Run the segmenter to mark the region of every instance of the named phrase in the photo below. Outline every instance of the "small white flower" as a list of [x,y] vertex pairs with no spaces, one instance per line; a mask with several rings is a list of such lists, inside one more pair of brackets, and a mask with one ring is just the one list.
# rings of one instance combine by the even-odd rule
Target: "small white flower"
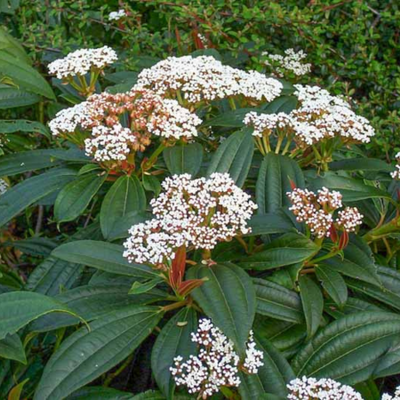
[[397,387],[395,392],[393,396],[388,394],[383,394],[383,395],[381,400],[400,400],[400,386],[398,387]]
[[311,71],[311,64],[302,62],[308,56],[305,52],[301,50],[297,52],[293,49],[289,49],[285,50],[285,55],[271,54],[267,52],[262,53],[263,56],[267,56],[268,60],[264,62],[268,66],[274,66],[274,71],[278,72],[279,77],[285,75],[285,71],[289,71],[293,72],[297,76],[301,76],[306,74]]
[[[199,393],[199,398],[206,399],[219,391],[222,386],[238,387],[241,382],[239,377],[240,359],[234,349],[233,342],[224,335],[219,328],[215,327],[209,319],[203,319],[199,321],[199,326],[197,332],[192,333],[192,341],[198,344],[199,348],[199,353],[197,356],[191,355],[187,361],[183,363],[183,358],[180,356],[175,357],[174,364],[170,369],[175,381],[178,386],[186,386],[190,394]],[[257,374],[259,367],[263,366],[263,351],[256,350],[252,331],[247,344],[246,358],[243,367],[248,374]]]
[[127,15],[125,10],[121,9],[117,11],[115,11],[110,13],[108,17],[110,21],[117,21],[126,16]]
[[56,60],[48,65],[48,70],[51,75],[55,75],[59,79],[67,79],[76,76],[83,76],[93,69],[100,70],[113,63],[118,59],[116,52],[108,46],[104,46],[96,49],[80,49],[74,52],[70,53],[64,58]]
[[306,376],[292,380],[287,386],[289,393],[287,399],[290,400],[312,400],[316,399],[333,400],[363,400],[360,394],[355,391],[351,386],[343,385],[331,379],[327,379],[323,378],[318,380],[315,378],[307,378]]
[[9,186],[7,182],[3,179],[0,179],[0,195],[4,194],[9,188]]
[[191,179],[190,174],[175,175],[164,180],[162,184],[163,192],[150,202],[155,219],[150,222],[133,226],[129,232],[131,236],[124,244],[125,248],[124,256],[130,261],[158,265],[174,257],[174,251],[182,245],[196,249],[213,249],[218,242],[228,241],[237,235],[250,233],[250,229],[247,224],[257,206],[250,200],[250,196],[237,186],[228,174],[214,173],[208,178]]
[[163,95],[171,95],[179,91],[183,93],[183,97],[190,103],[197,103],[203,100],[210,101],[235,96],[241,96],[258,100],[271,101],[280,95],[283,86],[279,81],[273,78],[269,78],[255,71],[248,72],[227,66],[210,56],[201,56],[197,57],[186,56],[182,57],[170,57],[160,62],[148,69],[144,69],[138,76],[138,87],[150,88]]
[[395,179],[400,180],[400,152],[396,154],[396,157],[397,163],[395,167],[396,169],[395,171],[391,173],[392,178]]

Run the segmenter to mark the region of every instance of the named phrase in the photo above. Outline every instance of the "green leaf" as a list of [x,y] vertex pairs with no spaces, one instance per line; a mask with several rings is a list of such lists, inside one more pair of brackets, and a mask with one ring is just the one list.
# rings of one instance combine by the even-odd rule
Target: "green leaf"
[[262,270],[271,269],[303,262],[317,252],[319,248],[316,244],[306,237],[300,234],[294,233],[287,233],[264,247],[264,250],[249,256],[247,256],[241,260],[239,265],[244,268],[251,269]]
[[260,367],[257,375],[246,375],[245,379],[246,381],[253,380],[253,386],[256,380],[258,380],[260,385],[264,391],[278,396],[281,395],[287,394],[287,389],[286,384],[296,377],[291,367],[287,361],[283,356],[266,338],[256,337],[256,344],[257,349],[262,351],[264,356],[263,361],[264,365]]
[[187,173],[194,177],[196,176],[200,169],[202,163],[203,157],[203,148],[201,144],[197,143],[191,143],[193,144],[181,145],[176,145],[172,147],[167,147],[163,152],[163,157],[169,171],[172,175],[177,174],[182,174]]
[[[131,400],[165,400],[165,398],[161,393],[157,391],[150,390],[136,395],[135,395],[133,399]],[[179,400],[180,398],[180,396],[175,396],[174,400]]]
[[325,187],[332,190],[338,190],[342,194],[344,202],[353,202],[370,198],[385,198],[390,199],[391,195],[387,192],[370,185],[365,184],[363,180],[336,175],[332,172],[326,172],[324,177],[317,178],[311,181],[312,189],[316,190]]
[[55,99],[55,96],[50,86],[44,78],[33,68],[28,64],[13,56],[4,52],[0,52],[0,66],[1,76],[9,78],[20,87],[28,91],[51,99]]
[[108,314],[102,318],[90,324],[90,331],[85,328],[81,328],[66,339],[52,356],[45,367],[41,380],[34,396],[34,400],[59,400],[63,399],[76,390],[97,378],[128,357],[152,331],[163,315],[158,307],[135,307],[129,306]]
[[88,175],[79,176],[73,181],[66,185],[59,193],[55,202],[54,211],[54,217],[59,222],[65,222],[74,220],[83,213],[104,182],[107,176],[106,174],[99,176],[96,174],[86,174]]
[[380,391],[376,383],[371,379],[367,380],[369,381],[363,382],[362,382],[354,386],[354,389],[360,394],[362,399],[365,400],[381,400]]
[[184,308],[171,318],[161,331],[153,347],[151,358],[151,367],[157,384],[160,389],[168,399],[174,399],[174,394],[175,383],[170,371],[170,367],[174,365],[174,358],[181,355],[185,361],[190,358],[188,356],[196,354],[196,344],[191,339],[191,333],[197,331],[197,315],[193,308]]
[[315,334],[319,327],[321,323],[324,303],[322,294],[318,285],[310,278],[304,275],[299,277],[299,282],[300,296],[303,307],[306,323],[308,333],[307,338],[311,338]]
[[0,197],[0,226],[2,226],[23,210],[47,195],[58,190],[74,178],[76,172],[67,168],[60,168],[51,170],[42,174],[23,181],[10,189]]
[[[102,386],[97,387],[89,386],[90,387],[85,387],[75,392],[66,398],[68,400],[132,400],[137,398],[130,393],[120,391],[115,389]],[[159,399],[164,400],[163,397]]]
[[370,311],[347,315],[342,318],[331,323],[319,331],[315,337],[301,349],[292,362],[292,367],[298,376],[314,376],[318,378],[328,377],[346,384],[352,385],[367,380],[373,373],[382,358],[392,346],[394,341],[398,339],[400,332],[400,316],[392,313],[382,312],[374,312]]
[[145,265],[130,263],[122,255],[124,250],[122,246],[100,241],[82,240],[64,244],[56,248],[52,253],[52,255],[63,260],[75,263],[79,263],[105,271],[116,274],[151,279],[159,275],[158,273]]
[[322,263],[329,265],[332,269],[344,275],[376,285],[380,285],[380,279],[377,273],[377,269],[370,249],[367,243],[361,238],[352,235],[351,240],[347,247],[344,249],[343,258],[337,256],[326,260]]
[[24,348],[20,338],[16,333],[12,335],[7,335],[4,339],[0,340],[0,358],[3,358],[17,361],[24,364],[27,364],[27,362]]
[[[30,60],[21,44],[2,27],[0,27],[0,47],[1,51],[5,52],[16,58],[19,58],[22,62],[26,63],[31,64],[31,60]],[[19,0],[0,0],[0,12],[8,13],[12,14],[19,5]]]
[[[296,108],[298,102],[297,97],[293,96],[280,96],[271,102],[264,108],[263,112],[269,114],[275,114],[281,112],[288,114],[294,109]],[[293,87],[289,84],[292,91],[293,91]]]
[[225,111],[215,117],[209,119],[203,122],[202,126],[212,126],[223,127],[236,128],[240,128],[244,126],[244,122],[243,121],[247,113],[257,111],[262,112],[261,108],[240,108],[240,109]]
[[160,277],[151,280],[143,283],[138,281],[135,281],[129,291],[130,296],[131,295],[136,295],[145,293],[149,291],[159,284],[165,281],[164,280],[164,279]]
[[255,279],[253,280],[255,291],[256,291],[257,305],[256,312],[259,314],[280,320],[296,323],[303,323],[304,319],[300,297],[297,293],[273,282],[262,279]]
[[133,212],[144,211],[146,207],[146,196],[140,181],[134,176],[129,176],[125,175],[120,177],[113,185],[106,195],[101,206],[100,217],[100,223],[102,232],[105,239],[113,238],[117,232],[121,221],[125,220],[127,214]]
[[376,378],[383,378],[383,377],[396,375],[400,373],[400,349],[398,345],[394,349],[390,349],[390,351],[382,358],[374,372],[373,377]]
[[55,150],[45,149],[43,150],[36,150],[21,152],[10,154],[0,157],[0,176],[10,176],[25,172],[30,171],[51,167],[60,164],[59,160],[53,158],[52,154]]
[[351,159],[346,159],[333,162],[329,164],[330,170],[335,171],[339,171],[343,170],[350,171],[379,171],[390,172],[394,171],[393,165],[389,164],[382,160],[370,158],[355,158]]
[[0,340],[5,338],[7,334],[13,334],[26,325],[39,317],[52,312],[65,312],[77,316],[62,304],[47,296],[36,293],[19,291],[0,294],[0,318],[1,322],[0,329]]
[[315,270],[317,278],[320,280],[323,287],[331,298],[334,300],[337,305],[341,308],[345,305],[348,296],[348,292],[346,284],[343,278],[338,272],[326,265],[318,265]]
[[251,232],[246,236],[261,235],[281,233],[285,233],[294,228],[293,224],[289,217],[282,211],[277,211],[273,213],[270,213],[253,215],[248,224],[251,228]]
[[34,104],[39,102],[41,98],[37,95],[5,84],[0,84],[0,109],[6,109],[26,106]]
[[41,134],[49,138],[51,136],[47,127],[41,123],[36,121],[22,120],[0,120],[0,133],[13,133],[18,132],[37,133]]
[[[133,296],[128,294],[129,288],[129,284],[115,283],[109,281],[105,284],[81,286],[57,295],[55,299],[66,306],[87,321],[91,321],[103,316],[108,313],[129,305],[142,305],[149,304],[155,301],[164,300],[169,294],[157,289],[148,290],[148,292]],[[52,330],[71,325],[76,325],[79,321],[77,318],[63,314],[51,314],[40,318],[33,323],[31,330],[42,332]]]
[[258,206],[258,214],[273,213],[280,211],[283,207],[287,207],[291,204],[286,193],[292,191],[291,185],[291,181],[298,187],[304,187],[304,179],[303,174],[297,162],[285,156],[273,153],[268,153],[264,158],[258,175],[256,187],[256,198]]
[[207,170],[207,176],[210,176],[213,172],[228,173],[235,182],[237,186],[242,187],[250,169],[252,159],[254,151],[254,142],[251,134],[249,128],[245,128],[232,134],[222,143],[214,154]]
[[204,311],[206,315],[212,319],[214,324],[220,328],[234,343],[238,350],[243,354],[245,350],[245,344],[248,340],[249,332],[252,326],[255,314],[256,304],[256,300],[255,291],[251,280],[247,274],[242,269],[235,265],[231,264],[218,264],[210,267],[202,266],[196,266],[189,269],[188,274],[188,279],[202,279],[206,280],[203,285],[193,291],[192,296]]

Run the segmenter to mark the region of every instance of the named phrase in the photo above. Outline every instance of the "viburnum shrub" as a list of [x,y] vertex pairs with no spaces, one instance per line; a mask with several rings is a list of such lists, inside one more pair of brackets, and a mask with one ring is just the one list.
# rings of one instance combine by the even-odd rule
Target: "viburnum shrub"
[[[312,83],[311,65],[306,63],[305,54],[289,49],[283,55],[263,54],[270,75],[231,66],[213,49],[163,60],[139,72],[135,85],[106,85],[128,71],[112,72],[118,55],[108,47],[79,50],[48,65],[59,95],[49,124],[48,148],[14,153],[4,137],[0,207],[0,224],[13,232],[12,224],[37,214],[36,236],[4,244],[41,261],[29,275],[15,274],[11,250],[4,250],[2,270],[8,279],[0,281],[0,394],[19,390],[35,400],[128,398],[137,399],[378,399],[381,379],[400,373],[400,274],[398,265],[400,245],[399,167],[367,156],[363,146],[373,140],[375,132],[368,120],[352,111],[352,99],[334,95]],[[136,363],[137,354],[147,348],[154,380],[143,394],[135,395],[109,388]],[[117,12],[111,17],[117,21],[125,16]],[[398,389],[394,396],[383,394],[383,399],[398,398]],[[30,171],[23,179],[9,178]]]

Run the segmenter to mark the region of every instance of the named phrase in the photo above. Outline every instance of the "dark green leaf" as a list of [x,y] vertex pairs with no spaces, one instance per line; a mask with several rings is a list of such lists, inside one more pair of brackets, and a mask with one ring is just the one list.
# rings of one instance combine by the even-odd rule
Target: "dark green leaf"
[[129,306],[108,314],[102,318],[90,324],[90,331],[84,327],[80,329],[67,338],[49,360],[35,394],[34,400],[60,400],[103,374],[130,355],[151,332],[162,317],[159,307],[136,307]]
[[245,128],[232,134],[222,143],[214,154],[210,162],[207,172],[208,176],[215,172],[224,173],[228,173],[235,182],[237,186],[241,187],[244,183],[250,168],[254,150],[254,142],[251,134],[249,128]]
[[104,182],[107,176],[106,174],[99,176],[96,174],[89,174],[87,175],[79,176],[73,181],[66,185],[60,192],[57,197],[54,208],[54,213],[55,219],[59,222],[65,222],[74,220],[83,213]]
[[24,120],[0,120],[0,133],[10,133],[21,132],[34,133],[38,133],[50,138],[50,134],[48,128],[44,125],[39,122],[35,121]]
[[331,298],[334,300],[337,305],[341,308],[345,305],[348,296],[348,292],[346,284],[343,278],[338,272],[326,265],[319,265],[315,270],[317,278],[320,280],[323,287]]
[[0,294],[0,318],[1,322],[0,329],[0,339],[4,339],[7,334],[13,334],[26,325],[39,317],[52,312],[65,312],[75,315],[66,306],[47,296],[36,293],[19,291]]
[[0,358],[10,359],[11,360],[15,360],[21,363],[26,364],[27,362],[24,348],[20,338],[16,333],[12,335],[7,335],[4,339],[0,340]]
[[319,327],[321,323],[324,303],[322,294],[318,285],[310,278],[305,275],[301,275],[299,279],[300,296],[303,307],[304,315],[305,317],[308,335],[308,338],[310,338],[315,334]]
[[273,213],[270,213],[253,215],[248,224],[251,228],[251,233],[247,236],[258,235],[264,235],[269,234],[284,233],[294,228],[293,224],[289,217],[282,211],[277,211]]
[[257,306],[256,313],[285,321],[296,323],[300,323],[304,322],[304,318],[302,310],[302,307],[299,295],[295,292],[273,282],[262,279],[253,279],[257,300]]
[[330,163],[329,166],[330,170],[335,171],[347,170],[348,171],[381,171],[390,172],[394,171],[394,167],[390,164],[389,164],[382,160],[370,158],[356,158],[352,159],[346,159]]
[[157,384],[160,389],[168,399],[174,399],[173,393],[175,386],[174,380],[170,371],[170,367],[174,365],[174,357],[181,356],[185,360],[189,359],[189,356],[196,354],[196,344],[191,339],[191,333],[197,331],[197,315],[193,308],[184,308],[167,322],[158,336],[152,351],[151,361],[152,371],[156,380]]
[[118,390],[102,386],[97,387],[93,387],[89,386],[90,387],[85,387],[75,392],[71,395],[66,398],[68,400],[132,400],[136,398],[132,394],[127,392],[123,392]]
[[245,350],[245,344],[248,340],[249,332],[252,326],[256,308],[256,300],[255,291],[251,280],[247,274],[240,268],[232,264],[218,264],[210,267],[202,266],[196,266],[189,269],[188,274],[188,279],[206,279],[203,285],[193,291],[192,296],[204,311],[207,316],[211,318],[216,325],[232,340],[242,354]]
[[242,259],[240,264],[243,268],[261,270],[272,269],[305,261],[307,259],[317,252],[319,248],[316,244],[306,237],[296,233],[288,233],[273,241],[269,244],[265,246],[264,250]]
[[0,109],[4,109],[27,106],[34,104],[40,101],[40,97],[38,95],[7,85],[0,83]]
[[141,278],[146,278],[151,279],[159,275],[158,273],[144,265],[129,263],[127,259],[123,257],[123,246],[100,241],[82,240],[64,244],[55,249],[52,253],[52,255],[63,260],[75,263],[79,263],[105,271],[112,273]]
[[258,213],[262,214],[269,213],[274,213],[291,204],[286,193],[292,191],[291,185],[291,181],[298,187],[304,187],[304,179],[303,174],[297,162],[285,156],[273,153],[269,153],[265,156],[261,166],[257,180],[256,191],[256,198],[258,206]]
[[26,208],[47,195],[58,190],[74,178],[76,173],[73,170],[65,168],[51,170],[40,175],[28,179],[14,186],[1,196],[0,201],[0,226],[2,226]]
[[116,233],[121,222],[125,220],[127,214],[135,212],[144,211],[146,207],[146,197],[142,186],[138,179],[134,176],[128,176],[126,175],[119,178],[113,185],[106,195],[101,206],[100,219],[101,228],[104,238],[107,239],[114,238]]
[[398,340],[400,332],[400,316],[392,313],[367,311],[348,315],[331,323],[319,331],[315,337],[296,355],[292,363],[292,367],[298,376],[314,376],[318,378],[328,377],[346,384],[352,385],[367,380],[373,373],[382,358],[392,346],[394,340]]
[[177,174],[182,174],[187,173],[194,177],[196,176],[200,169],[202,163],[203,157],[203,148],[201,144],[197,143],[191,143],[193,144],[181,145],[176,145],[172,147],[167,147],[163,152],[163,157],[169,171],[172,175]]

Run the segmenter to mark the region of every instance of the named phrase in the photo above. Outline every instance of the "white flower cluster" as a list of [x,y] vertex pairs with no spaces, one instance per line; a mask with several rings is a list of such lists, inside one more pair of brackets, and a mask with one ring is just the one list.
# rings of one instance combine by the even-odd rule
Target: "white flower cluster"
[[[205,399],[210,396],[219,391],[222,386],[238,387],[241,382],[238,375],[240,366],[240,359],[234,349],[233,342],[224,335],[219,328],[215,327],[210,320],[206,319],[199,320],[199,326],[197,332],[192,334],[192,341],[198,344],[199,348],[199,353],[197,356],[191,355],[187,361],[183,363],[183,359],[180,355],[174,359],[174,366],[170,370],[178,386],[186,386],[190,394],[199,393],[199,398]],[[248,373],[255,375],[263,364],[263,352],[256,350],[252,331],[247,346],[246,357],[243,365]]]
[[304,222],[309,228],[312,234],[319,238],[329,237],[333,224],[337,229],[346,231],[347,233],[354,232],[358,226],[362,224],[363,215],[360,214],[357,208],[353,207],[347,207],[338,213],[338,217],[334,219],[333,214],[336,210],[342,207],[342,196],[340,192],[336,191],[330,191],[325,187],[315,193],[307,189],[296,188],[291,192],[287,193],[292,205],[289,209],[295,215],[298,222]]
[[[49,124],[50,129],[54,136],[66,133],[73,133],[78,129],[91,132],[91,136],[85,140],[86,155],[92,156],[99,162],[112,160],[121,161],[125,160],[130,153],[137,150],[143,151],[151,142],[150,135],[159,136],[166,140],[191,139],[197,135],[197,126],[201,124],[201,119],[187,109],[179,105],[176,100],[164,99],[149,91],[140,91],[133,89],[129,92],[116,94],[105,93],[92,95],[86,101],[67,109],[61,110]],[[123,126],[120,120],[121,115],[126,115],[131,122],[129,127]]]
[[395,171],[391,173],[392,178],[400,180],[400,152],[396,154],[396,158],[397,162],[396,169]]
[[331,379],[327,379],[323,378],[318,380],[315,378],[307,378],[306,376],[292,380],[287,386],[289,393],[287,399],[292,400],[312,400],[316,399],[333,400],[363,400],[360,394],[355,391],[351,386],[343,385]]
[[289,135],[293,135],[295,141],[302,145],[312,145],[323,140],[339,136],[344,140],[368,143],[375,132],[367,119],[361,116],[356,115],[351,109],[349,103],[339,97],[330,95],[329,92],[316,86],[309,86],[295,85],[296,90],[295,94],[300,102],[300,106],[287,115],[283,113],[275,114],[264,114],[258,115],[253,112],[246,115],[244,119],[245,124],[254,127],[254,136],[270,135],[273,131],[285,129]]
[[293,72],[297,76],[301,76],[311,72],[311,64],[303,61],[307,56],[305,52],[301,50],[297,52],[291,48],[284,51],[285,55],[271,54],[267,52],[262,53],[263,56],[267,56],[268,59],[264,62],[268,66],[272,66],[279,76],[283,76],[285,73],[285,71],[289,71]]
[[245,117],[243,121],[246,125],[254,127],[253,136],[258,137],[262,137],[264,133],[268,133],[268,135],[275,130],[282,130],[292,126],[292,120],[291,116],[283,112],[280,112],[276,114],[260,114],[260,115],[255,112],[250,112],[245,115]]
[[398,387],[397,387],[395,392],[393,396],[388,394],[383,394],[383,395],[381,400],[400,400],[400,386]]
[[112,12],[109,14],[108,19],[111,21],[117,21],[126,16],[127,15],[125,10],[121,9],[120,10]]
[[83,76],[91,70],[100,70],[113,63],[118,59],[117,54],[114,50],[107,46],[95,49],[80,49],[69,54],[64,58],[56,60],[48,65],[48,70],[51,75],[56,75],[58,79],[67,79],[78,75]]
[[126,249],[124,255],[130,262],[145,263],[156,265],[164,263],[168,259],[173,259],[175,250],[183,245],[197,249],[212,249],[219,241],[228,241],[238,234],[247,234],[250,230],[247,224],[257,206],[250,200],[250,196],[237,186],[228,174],[214,173],[208,178],[201,178],[192,180],[189,174],[176,175],[165,179],[162,184],[163,192],[150,202],[155,219],[133,226],[130,231],[130,236],[124,245]]
[[185,56],[183,57],[170,57],[160,62],[148,69],[144,69],[139,75],[137,83],[139,87],[150,88],[163,95],[172,95],[177,91],[181,91],[185,99],[192,104],[203,100],[210,101],[240,95],[251,99],[271,101],[280,95],[283,85],[277,80],[266,76],[255,71],[248,72],[225,65],[211,56],[201,56],[197,57]]
[[0,179],[0,195],[4,194],[8,189],[9,187],[8,183],[3,179]]

